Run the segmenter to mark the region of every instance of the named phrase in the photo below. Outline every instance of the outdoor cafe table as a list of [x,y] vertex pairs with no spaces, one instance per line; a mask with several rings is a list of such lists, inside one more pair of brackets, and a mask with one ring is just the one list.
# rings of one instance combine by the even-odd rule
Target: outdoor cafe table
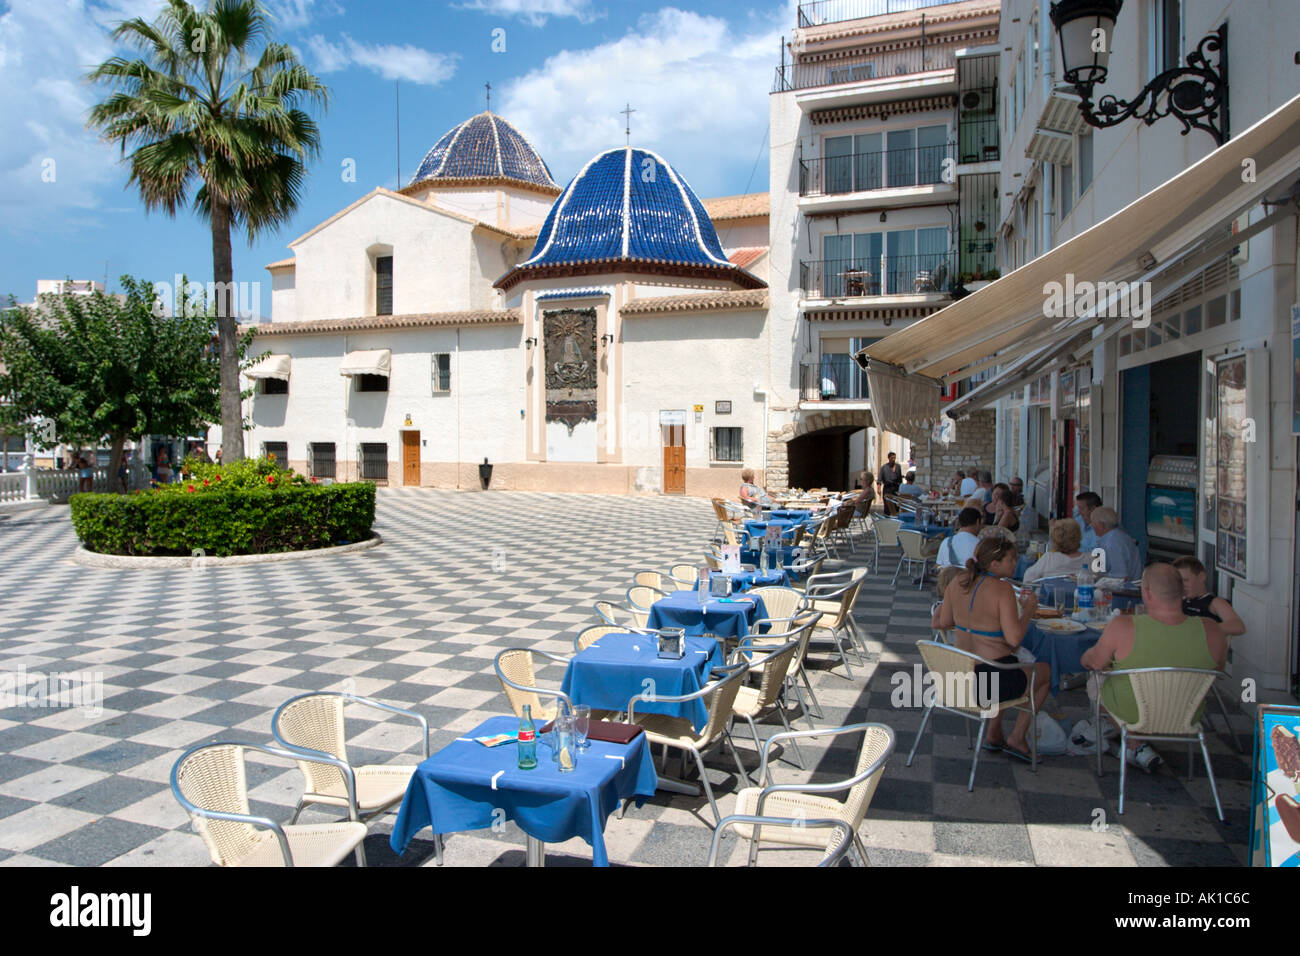
[[394,851],[401,856],[413,837],[427,825],[439,834],[492,827],[502,817],[514,820],[528,837],[527,856],[529,866],[544,866],[544,844],[582,837],[592,848],[594,866],[609,866],[603,835],[605,821],[624,799],[635,798],[638,806],[655,792],[658,783],[645,734],[639,734],[629,745],[590,740],[590,749],[576,756],[574,771],[561,773],[542,734],[538,734],[537,767],[531,770],[517,769],[517,743],[487,748],[472,738],[518,731],[519,719],[504,715],[487,720],[422,762],[412,776],[389,841]]
[[676,591],[655,602],[650,609],[647,627],[652,630],[667,627],[682,627],[688,636],[708,635],[719,638],[733,638],[742,639],[749,634],[754,621],[767,616],[767,611],[761,597],[742,597],[731,599],[712,599],[703,607],[698,602],[698,594],[693,591]]
[[769,519],[773,519],[780,520],[784,519],[799,522],[807,521],[812,516],[812,511],[807,509],[772,509],[769,514]]
[[[742,547],[740,553],[741,563],[756,567],[760,565],[761,561],[760,551],[756,548]],[[794,561],[794,547],[787,543],[782,543],[780,551],[780,563],[786,566]]]
[[1055,697],[1059,692],[1061,675],[1082,673],[1085,669],[1081,661],[1082,655],[1096,644],[1101,634],[1100,630],[1085,626],[1081,632],[1070,634],[1056,634],[1039,628],[1035,622],[1031,624],[1021,644],[1039,661],[1049,663],[1051,670],[1051,694]]
[[765,521],[749,520],[745,521],[745,529],[750,538],[763,538],[769,527],[777,528],[782,536],[792,533],[794,529],[803,525],[804,520],[784,519],[774,519]]
[[[789,582],[785,570],[778,568],[765,572],[760,570],[735,572],[725,575],[731,579],[733,592],[744,592],[753,587],[770,586],[787,586]],[[722,571],[711,571],[712,576],[723,575]],[[700,585],[700,581],[698,577],[694,589],[698,592]]]
[[658,657],[658,644],[655,635],[627,634],[606,634],[574,656],[569,663],[560,688],[576,703],[589,705],[594,708],[626,713],[629,701],[638,696],[637,711],[687,718],[698,733],[708,722],[708,708],[705,701],[659,702],[656,697],[686,696],[706,686],[710,672],[724,663],[721,643],[710,638],[687,637],[685,655],[680,659]]

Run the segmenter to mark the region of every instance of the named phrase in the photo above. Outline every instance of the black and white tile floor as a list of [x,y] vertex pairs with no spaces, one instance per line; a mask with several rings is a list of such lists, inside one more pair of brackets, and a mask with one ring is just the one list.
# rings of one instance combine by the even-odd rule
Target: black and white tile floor
[[[698,499],[380,489],[377,526],[385,544],[362,554],[243,567],[128,571],[90,570],[70,561],[76,542],[64,507],[0,520],[0,674],[91,673],[103,681],[103,709],[0,705],[0,865],[205,865],[206,847],[167,789],[171,767],[183,748],[215,738],[267,742],[273,708],[297,692],[339,688],[419,710],[430,720],[434,750],[507,706],[491,664],[497,651],[514,645],[571,654],[573,634],[595,620],[591,603],[604,596],[620,600],[634,570],[697,559],[715,524],[707,501]],[[912,768],[903,766],[921,711],[892,707],[890,675],[919,661],[913,642],[928,635],[929,592],[890,588],[894,558],[886,554],[861,595],[856,618],[868,630],[871,653],[852,681],[826,659],[810,660],[810,673],[831,725],[874,719],[895,728],[898,743],[862,831],[874,864],[1006,864],[1229,865],[1245,862],[1249,765],[1216,733],[1210,746],[1228,823],[1217,822],[1203,768],[1188,782],[1185,753],[1169,751],[1162,771],[1130,774],[1125,815],[1116,816],[1117,763],[1099,781],[1087,757],[1048,757],[1037,772],[1001,754],[983,758],[974,794],[965,791],[969,754],[960,721],[942,718],[921,743]],[[697,865],[707,857],[710,813],[705,798],[661,795],[605,829],[611,861],[636,865]],[[349,710],[349,757],[356,763],[415,763],[414,726]],[[521,865],[524,837],[510,824],[502,830],[453,835],[447,842],[447,865]],[[249,782],[253,809],[286,821],[303,783],[295,766],[253,759]],[[804,749],[811,771],[780,762],[778,781],[831,780],[847,776],[857,741]],[[400,859],[387,848],[392,815],[373,823],[366,847],[371,865],[432,865],[432,844],[426,830]],[[733,807],[737,780],[731,759],[719,753],[706,761],[724,814]],[[577,840],[549,848],[548,866],[590,861],[589,847]],[[1071,719],[1084,715],[1086,699],[1080,689],[1049,705]],[[755,771],[758,757],[737,733],[742,759]],[[559,683],[559,667],[539,674],[542,683]],[[324,822],[329,815],[309,808],[303,822]],[[763,857],[772,862],[799,862],[799,853]],[[1235,728],[1244,735],[1248,721],[1236,713]],[[733,839],[725,858],[740,861]]]

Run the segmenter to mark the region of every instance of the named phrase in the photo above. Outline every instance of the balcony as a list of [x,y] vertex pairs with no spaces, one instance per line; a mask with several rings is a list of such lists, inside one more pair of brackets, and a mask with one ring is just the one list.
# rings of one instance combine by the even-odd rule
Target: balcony
[[962,117],[958,125],[958,162],[963,165],[1000,161],[999,127],[996,118],[987,118],[973,119]]
[[958,2],[960,0],[814,0],[798,5],[798,24],[801,29],[844,21],[911,11]]
[[[864,87],[862,101],[897,98],[897,88],[905,84],[911,95],[920,96],[956,92],[955,45],[922,42],[920,46],[853,58],[820,60],[785,64],[776,68],[773,93],[861,83]],[[916,74],[937,73],[933,90],[913,78]]]
[[944,182],[945,160],[955,160],[956,144],[949,144],[801,160],[799,190],[801,208],[811,211],[834,211],[869,204],[874,208],[952,202],[956,197],[955,177]]
[[850,401],[863,402],[869,399],[868,385],[866,374],[853,360],[851,356],[842,354],[827,354],[822,356],[818,365],[801,366],[800,400],[804,402],[833,401]]
[[956,275],[957,256],[955,252],[903,256],[802,261],[800,265],[800,285],[803,299],[834,299],[888,296],[917,296],[928,300],[947,295]]

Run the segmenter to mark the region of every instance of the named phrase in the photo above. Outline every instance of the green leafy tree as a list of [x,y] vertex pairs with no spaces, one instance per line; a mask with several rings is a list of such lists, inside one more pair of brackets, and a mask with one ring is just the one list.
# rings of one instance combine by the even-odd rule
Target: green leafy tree
[[[220,364],[214,347],[217,323],[210,302],[181,298],[179,315],[166,316],[151,284],[123,275],[124,300],[97,291],[91,295],[43,295],[35,307],[14,307],[0,314],[0,426],[23,432],[40,419],[50,420],[59,441],[95,445],[107,438],[111,443],[110,478],[116,476],[126,440],[149,434],[186,435],[203,429],[220,408]],[[254,333],[250,330],[235,341],[236,360],[245,358]]]
[[210,224],[220,353],[220,408],[223,460],[231,463],[244,457],[231,245],[231,226],[245,228],[250,245],[260,231],[286,223],[297,209],[305,177],[305,160],[320,154],[319,127],[299,104],[326,106],[327,90],[284,43],[273,42],[268,14],[257,0],[216,0],[200,11],[184,0],[170,0],[152,24],[138,17],[119,24],[112,37],[139,50],[139,58],[111,57],[88,74],[90,80],[107,84],[113,93],[90,110],[90,125],[129,155],[130,183],[137,186],[148,210],[161,209],[172,217],[188,201],[193,187],[193,211]]

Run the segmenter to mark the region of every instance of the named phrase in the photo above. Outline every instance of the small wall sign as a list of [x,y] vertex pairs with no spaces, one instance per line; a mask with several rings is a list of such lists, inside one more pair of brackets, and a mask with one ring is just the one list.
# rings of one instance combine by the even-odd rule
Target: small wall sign
[[732,402],[728,400],[726,401],[715,401],[715,414],[731,414],[732,410]]

